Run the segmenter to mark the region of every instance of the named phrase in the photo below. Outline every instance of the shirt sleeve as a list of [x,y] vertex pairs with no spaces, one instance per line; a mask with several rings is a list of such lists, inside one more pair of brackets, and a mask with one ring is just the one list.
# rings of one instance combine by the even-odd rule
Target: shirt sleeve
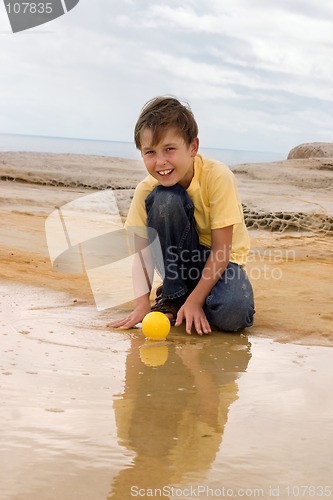
[[207,181],[208,198],[210,206],[210,219],[211,229],[217,229],[241,223],[243,222],[242,209],[238,193],[236,178],[229,168],[222,164],[216,163],[213,168],[211,168]]
[[126,219],[124,227],[128,231],[142,237],[147,238],[147,232],[146,228],[147,222],[147,214],[146,210],[145,203],[146,198],[155,186],[153,185],[155,184],[150,177],[148,177],[140,182],[135,189],[134,194]]

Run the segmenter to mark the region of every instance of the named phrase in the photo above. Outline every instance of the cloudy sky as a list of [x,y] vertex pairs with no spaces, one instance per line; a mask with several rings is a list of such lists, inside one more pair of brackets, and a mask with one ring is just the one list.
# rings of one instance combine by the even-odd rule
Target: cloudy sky
[[156,95],[171,94],[189,102],[197,118],[201,146],[286,153],[293,147],[304,142],[333,141],[333,0],[182,0],[159,1],[145,0],[80,0],[77,6],[65,15],[47,24],[24,32],[12,34],[3,1],[0,7],[0,132],[21,134],[131,141],[133,126],[144,103]]

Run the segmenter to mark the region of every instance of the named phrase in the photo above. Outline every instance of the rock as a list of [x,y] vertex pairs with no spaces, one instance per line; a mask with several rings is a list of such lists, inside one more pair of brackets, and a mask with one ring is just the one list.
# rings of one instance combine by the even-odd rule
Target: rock
[[283,232],[287,230],[298,231],[310,231],[314,234],[326,234],[333,235],[333,157],[329,158],[295,159],[268,163],[241,164],[232,168],[237,178],[239,190],[243,205],[245,222],[248,228]]
[[333,143],[316,142],[312,143],[307,143],[297,146],[290,151],[288,155],[288,160],[291,159],[317,158],[333,158]]

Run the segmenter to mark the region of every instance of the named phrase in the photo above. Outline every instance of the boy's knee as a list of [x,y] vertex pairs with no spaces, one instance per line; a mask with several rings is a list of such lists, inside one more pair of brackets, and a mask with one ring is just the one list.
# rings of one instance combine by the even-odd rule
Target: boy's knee
[[181,185],[177,184],[170,187],[158,186],[150,193],[146,199],[146,207],[148,214],[153,207],[156,208],[156,214],[163,218],[170,216],[174,217],[181,211],[185,211],[186,214],[188,209],[193,206],[193,204],[186,191]]
[[207,308],[206,315],[209,322],[220,331],[231,332],[239,332],[253,325],[254,310],[254,306],[244,301],[234,301],[229,303],[225,303],[211,309]]
[[176,185],[168,187],[162,186],[156,186],[156,188],[147,196],[148,204],[150,200],[154,202],[168,204],[174,204],[178,200],[181,202],[188,196],[185,189],[179,184],[174,184]]
[[248,317],[247,319],[241,316],[236,316],[232,317],[231,315],[227,315],[221,319],[218,325],[214,325],[219,331],[228,332],[233,332],[235,333],[240,332],[249,327],[253,325],[253,318]]
[[185,189],[181,185],[177,184],[170,187],[165,187],[160,185],[155,188],[150,194],[154,200],[155,203],[156,201],[159,205],[162,204],[174,207],[176,203],[183,203],[187,195]]

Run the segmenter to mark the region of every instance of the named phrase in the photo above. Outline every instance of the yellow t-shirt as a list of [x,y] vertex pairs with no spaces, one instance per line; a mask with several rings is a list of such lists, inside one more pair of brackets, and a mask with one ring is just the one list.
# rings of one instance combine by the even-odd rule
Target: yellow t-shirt
[[[190,186],[186,190],[194,205],[194,214],[198,231],[200,243],[211,248],[211,230],[233,225],[233,235],[231,256],[230,261],[242,265],[246,264],[246,258],[250,248],[250,242],[247,229],[245,225],[242,207],[238,194],[237,181],[234,175],[228,167],[222,163],[209,159],[203,159],[201,155],[197,154],[194,160],[194,174]],[[148,194],[160,183],[149,174],[145,179],[138,184],[129,210],[125,225],[126,229],[135,228],[135,232],[140,228],[145,229],[147,217],[145,205],[145,200]],[[140,232],[141,236],[147,233]]]

